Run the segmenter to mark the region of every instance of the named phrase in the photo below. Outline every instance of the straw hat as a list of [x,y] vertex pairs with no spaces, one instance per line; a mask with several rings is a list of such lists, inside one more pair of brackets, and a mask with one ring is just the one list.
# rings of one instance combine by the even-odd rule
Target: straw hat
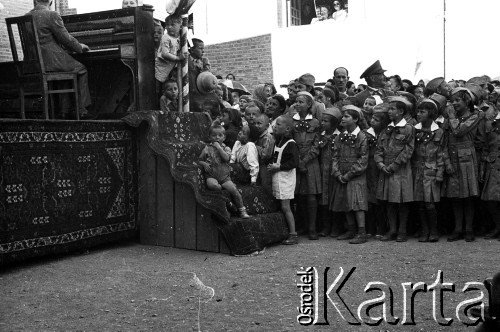
[[212,73],[205,71],[206,72],[202,72],[197,76],[196,81],[196,85],[201,94],[206,94],[214,90],[217,86],[217,79]]

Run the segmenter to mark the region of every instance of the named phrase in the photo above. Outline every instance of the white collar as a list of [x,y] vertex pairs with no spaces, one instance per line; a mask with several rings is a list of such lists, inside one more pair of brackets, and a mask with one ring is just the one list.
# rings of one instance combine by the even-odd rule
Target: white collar
[[[301,120],[299,113],[295,113],[293,116],[293,119],[296,120]],[[308,113],[305,118],[305,120],[309,120],[313,119],[313,118],[312,114]]]
[[376,138],[377,136],[373,128],[374,127],[370,127],[369,129],[368,127],[367,133],[368,133],[375,137]]
[[392,122],[388,125],[391,127],[404,127],[407,123],[405,119],[403,118],[400,122],[395,125],[394,122]]
[[[431,125],[430,129],[432,132],[437,130],[438,128],[439,130],[439,127],[437,123],[433,121]],[[422,123],[417,123],[419,124],[416,124],[414,128],[419,130],[422,129]]]
[[495,120],[500,119],[500,111],[495,118]]
[[[330,135],[339,135],[340,133],[340,132],[336,127],[335,131]],[[326,135],[326,131],[322,131],[321,135]]]
[[350,133],[346,130],[345,129],[344,134],[353,135],[357,137],[358,133],[359,135],[360,129],[358,125],[355,130],[351,133]]
[[445,120],[443,116],[442,115],[438,117],[435,121],[437,123],[444,123]]

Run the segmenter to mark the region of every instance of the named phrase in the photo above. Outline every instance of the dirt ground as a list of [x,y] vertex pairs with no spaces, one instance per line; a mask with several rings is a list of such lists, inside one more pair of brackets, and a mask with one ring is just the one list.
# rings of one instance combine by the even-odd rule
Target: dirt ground
[[[415,238],[406,243],[384,243],[373,240],[363,245],[355,245],[329,238],[322,238],[316,242],[300,237],[300,244],[295,246],[274,246],[266,249],[262,255],[251,257],[239,257],[171,248],[146,246],[135,243],[121,243],[94,249],[85,254],[51,257],[12,266],[0,272],[0,331],[306,331],[310,330],[339,331],[474,331],[456,320],[455,309],[458,303],[475,296],[460,293],[466,281],[480,282],[500,270],[500,241],[479,239],[472,243],[460,242],[448,243],[443,239],[438,243],[418,243]],[[425,282],[429,285],[435,281],[438,270],[443,270],[444,282],[455,282],[455,293],[447,292],[444,296],[444,315],[455,319],[450,327],[439,326],[432,318],[432,293],[417,293],[415,303],[415,325],[409,326],[383,324],[373,327],[367,325],[353,326],[342,320],[331,304],[327,305],[328,326],[302,326],[297,323],[297,308],[300,304],[297,272],[300,267],[314,266],[322,276],[325,267],[330,267],[328,285],[333,283],[342,266],[346,273],[353,267],[357,268],[340,293],[354,314],[362,301],[377,297],[379,293],[364,293],[363,289],[369,281],[385,282],[394,292],[394,314],[401,318],[403,314],[403,282]],[[194,284],[194,274],[203,284]],[[371,315],[376,317],[378,307]]]

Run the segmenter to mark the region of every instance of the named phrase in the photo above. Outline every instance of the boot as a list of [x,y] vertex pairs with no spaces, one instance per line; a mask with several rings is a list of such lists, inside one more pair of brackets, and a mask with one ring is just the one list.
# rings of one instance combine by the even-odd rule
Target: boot
[[419,208],[420,219],[421,233],[418,241],[421,242],[428,242],[429,240],[429,227],[428,222],[429,222],[426,215],[426,210],[425,208],[421,208],[420,210]]
[[399,208],[399,229],[398,234],[396,240],[398,242],[406,242],[408,238],[407,237],[407,226],[408,218],[409,204],[404,203],[400,203]]
[[348,231],[341,235],[336,239],[341,240],[349,240],[354,238],[356,234],[355,229],[356,229],[355,224],[348,224]]
[[428,219],[430,231],[429,240],[429,242],[438,242],[439,240],[439,235],[437,227],[437,211],[435,210],[429,210],[428,213]]
[[484,239],[492,239],[497,238],[500,234],[500,227],[499,229],[497,225],[492,231],[485,235]]
[[359,244],[366,243],[367,241],[367,235],[364,227],[359,227],[358,232],[358,233],[353,239],[348,242],[351,244]]
[[309,240],[318,240],[318,236],[316,232],[316,223],[318,207],[315,200],[313,203],[312,200],[308,200],[307,215],[308,213],[308,224]]
[[281,244],[286,245],[293,245],[298,244],[298,237],[296,233],[294,234],[289,234],[288,238],[287,239],[282,241]]
[[396,238],[397,215],[397,208],[395,204],[389,203],[387,205],[387,214],[389,226],[389,231],[382,237],[381,241],[390,241]]
[[337,212],[333,212],[335,213],[332,213],[333,217],[331,221],[331,226],[330,237],[335,238],[337,238],[341,233],[342,225],[342,221],[343,219],[341,214]]
[[322,228],[320,232],[317,234],[321,237],[325,237],[329,235],[332,227],[331,226],[331,215],[328,206],[319,206],[319,218]]
[[488,202],[487,206],[492,220],[495,224],[495,228],[492,231],[485,235],[484,239],[493,239],[499,236],[500,234],[500,216],[499,212],[497,208],[497,202]]
[[295,205],[295,210],[294,217],[296,225],[296,231],[298,235],[303,235],[307,233],[306,227],[307,223],[307,217],[305,212],[306,208],[306,205],[304,201],[305,197],[302,195],[297,195],[295,199],[294,200],[296,204]]

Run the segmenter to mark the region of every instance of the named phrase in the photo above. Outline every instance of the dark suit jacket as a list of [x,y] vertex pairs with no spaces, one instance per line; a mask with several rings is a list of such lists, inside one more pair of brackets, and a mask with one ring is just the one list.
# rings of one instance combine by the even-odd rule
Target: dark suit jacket
[[50,10],[44,6],[38,5],[26,15],[32,15],[38,30],[40,44],[45,67],[46,71],[78,71],[82,70],[83,65],[74,59],[62,46],[68,50],[73,52],[82,53],[82,46],[76,39],[69,34],[65,27],[62,19],[59,13]]

